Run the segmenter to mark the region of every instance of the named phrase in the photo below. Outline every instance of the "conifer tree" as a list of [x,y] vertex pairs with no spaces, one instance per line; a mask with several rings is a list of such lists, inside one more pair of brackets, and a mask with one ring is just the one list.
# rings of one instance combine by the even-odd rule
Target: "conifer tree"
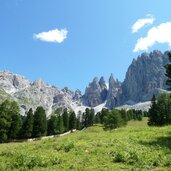
[[57,133],[60,134],[64,132],[65,130],[63,121],[63,117],[60,115],[58,115],[57,119],[58,117],[57,121],[58,119],[57,128]]
[[157,119],[157,125],[159,125],[159,126],[171,124],[170,122],[171,118],[171,100],[168,94],[163,93],[163,94],[160,95],[157,99],[158,112]]
[[95,119],[94,119],[96,124],[97,124],[101,122],[100,119],[100,112],[99,112],[95,115]]
[[149,110],[149,118],[148,125],[152,126],[150,125],[156,125],[157,123],[157,116],[158,110],[157,103],[155,95],[154,94],[151,100],[151,108]]
[[88,108],[86,108],[84,115],[84,127],[88,127],[89,125],[89,121],[90,109]]
[[69,117],[67,109],[64,109],[63,116],[62,114],[63,120],[63,122],[65,131],[66,133],[69,129]]
[[82,112],[80,110],[77,115],[77,129],[80,130],[84,127],[83,123],[83,119],[84,115],[83,117],[84,113],[82,115]]
[[57,127],[58,123],[57,116],[54,114],[53,113],[48,121],[48,135],[54,135],[58,133],[57,129],[59,128]]
[[89,115],[88,118],[88,126],[92,126],[94,123],[94,117],[95,113],[94,109],[90,109]]
[[100,119],[102,124],[104,123],[104,119],[106,115],[107,116],[109,112],[109,110],[105,108],[103,108],[101,112]]
[[10,107],[8,110],[8,111],[10,115],[11,120],[10,120],[11,122],[8,133],[8,138],[10,139],[14,139],[18,138],[19,134],[22,124],[21,116],[19,112],[20,112],[20,110],[18,104],[14,101],[15,102],[11,102]]
[[128,120],[127,113],[123,108],[121,111],[120,110],[121,116],[123,121],[122,122],[123,125],[126,125]]
[[3,142],[7,140],[8,138],[8,132],[11,125],[11,119],[9,111],[8,111],[10,107],[10,101],[7,100],[3,102],[0,106],[0,142]]
[[37,108],[34,114],[34,118],[33,131],[33,135],[34,137],[38,137],[45,136],[47,133],[47,126],[46,113],[44,109],[42,109],[44,108],[40,106],[38,107]]
[[28,112],[22,127],[22,133],[21,137],[24,138],[28,138],[32,137],[33,127],[33,122],[34,120],[33,111],[31,107]]
[[70,114],[69,121],[69,128],[71,131],[72,132],[74,128],[75,130],[76,126],[76,117],[75,112],[73,112]]
[[117,128],[123,125],[122,120],[122,119],[121,115],[119,111],[115,109],[114,108],[111,112],[107,112],[109,113],[104,117],[104,126],[106,130],[109,130]]

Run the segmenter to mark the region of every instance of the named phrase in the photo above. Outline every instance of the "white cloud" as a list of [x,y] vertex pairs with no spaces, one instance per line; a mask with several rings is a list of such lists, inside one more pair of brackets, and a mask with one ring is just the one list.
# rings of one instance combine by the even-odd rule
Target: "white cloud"
[[165,22],[167,23],[163,23],[156,27],[151,28],[148,32],[146,37],[142,37],[138,39],[134,49],[133,51],[136,52],[143,50],[147,50],[146,51],[152,46],[157,43],[167,43],[171,48],[171,22]]
[[138,19],[132,27],[132,33],[138,32],[139,30],[140,29],[144,26],[146,25],[153,24],[153,23],[155,20],[152,16],[148,14],[147,17],[151,17],[149,18]]
[[50,30],[46,32],[43,32],[36,34],[33,35],[33,38],[38,39],[42,41],[50,42],[61,43],[67,38],[68,31],[66,30],[68,29],[63,29],[59,30],[57,29],[53,29],[55,30]]

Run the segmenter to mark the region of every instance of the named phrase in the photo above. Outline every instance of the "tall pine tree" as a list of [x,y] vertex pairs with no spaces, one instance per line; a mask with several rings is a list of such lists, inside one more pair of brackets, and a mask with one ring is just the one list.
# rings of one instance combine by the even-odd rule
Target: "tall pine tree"
[[92,126],[94,123],[94,117],[95,113],[94,109],[90,109],[90,112],[88,118],[88,126]]
[[57,133],[60,134],[64,132],[65,130],[63,120],[62,114],[61,116],[59,113],[58,118],[57,129]]
[[43,107],[40,106],[39,108],[38,106],[34,114],[34,118],[33,131],[33,135],[34,137],[38,137],[45,136],[47,132],[47,123],[45,109],[44,111]]
[[10,107],[10,101],[7,100],[3,102],[0,106],[0,142],[3,142],[7,140],[8,138],[8,132],[11,125],[11,119],[9,111],[8,111]]
[[19,133],[22,125],[22,121],[20,113],[20,110],[18,104],[14,101],[13,103],[12,101],[9,109],[9,113],[11,118],[11,123],[8,133],[8,138],[10,139],[14,139],[19,137]]
[[75,130],[76,126],[76,117],[75,112],[73,112],[70,114],[69,121],[69,128],[71,131],[72,132],[74,128]]
[[64,109],[63,116],[62,114],[63,120],[63,122],[65,131],[66,133],[69,129],[69,117],[67,109]]
[[54,135],[58,133],[58,129],[57,131],[58,128],[57,126],[58,124],[58,119],[56,115],[54,114],[53,113],[48,121],[48,135]]
[[151,108],[149,110],[149,119],[148,124],[149,126],[153,125],[157,125],[157,118],[158,108],[156,98],[154,94],[151,100]]
[[22,127],[22,133],[21,137],[24,138],[28,138],[32,137],[33,125],[34,118],[33,115],[33,111],[31,107],[28,112]]

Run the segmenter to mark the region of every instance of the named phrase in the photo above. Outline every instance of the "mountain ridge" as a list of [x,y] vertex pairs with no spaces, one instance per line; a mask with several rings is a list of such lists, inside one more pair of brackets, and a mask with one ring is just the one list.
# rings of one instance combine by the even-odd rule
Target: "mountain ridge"
[[87,107],[94,108],[97,106],[105,106],[110,109],[116,107],[128,104],[128,105],[137,103],[142,102],[149,101],[153,94],[157,94],[159,91],[159,89],[166,89],[165,83],[166,79],[164,65],[168,62],[167,55],[167,51],[163,53],[155,49],[152,53],[143,53],[135,59],[134,58],[126,73],[125,79],[122,83],[115,79],[112,73],[109,79],[109,83],[107,84],[103,75],[99,80],[96,76],[93,80],[86,88],[85,93],[82,95],[80,90],[78,89],[74,92],[67,87],[65,87],[62,89],[52,85],[44,83],[42,79],[31,81],[24,77],[18,74],[14,74],[8,71],[0,71],[0,87],[3,91],[0,91],[0,102],[7,98],[9,98],[18,102],[20,106],[23,113],[28,110],[32,107],[34,109],[38,106],[43,106],[49,115],[51,113],[58,107],[71,109],[72,110],[76,110],[81,109]]

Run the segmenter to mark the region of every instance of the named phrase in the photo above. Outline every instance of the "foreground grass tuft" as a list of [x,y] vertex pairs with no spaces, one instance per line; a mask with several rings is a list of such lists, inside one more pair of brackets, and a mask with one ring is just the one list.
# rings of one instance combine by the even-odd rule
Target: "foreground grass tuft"
[[129,122],[126,127],[111,131],[104,132],[102,125],[97,125],[89,128],[83,131],[79,131],[64,137],[57,137],[52,139],[33,142],[0,144],[0,170],[19,170],[23,171],[28,170],[42,171],[49,170],[47,171],[66,170],[94,170],[107,170],[105,171],[112,170],[129,170],[133,171],[140,170],[171,170],[171,126],[161,127],[148,127],[146,124],[148,120],[143,120],[142,122],[134,121]]

